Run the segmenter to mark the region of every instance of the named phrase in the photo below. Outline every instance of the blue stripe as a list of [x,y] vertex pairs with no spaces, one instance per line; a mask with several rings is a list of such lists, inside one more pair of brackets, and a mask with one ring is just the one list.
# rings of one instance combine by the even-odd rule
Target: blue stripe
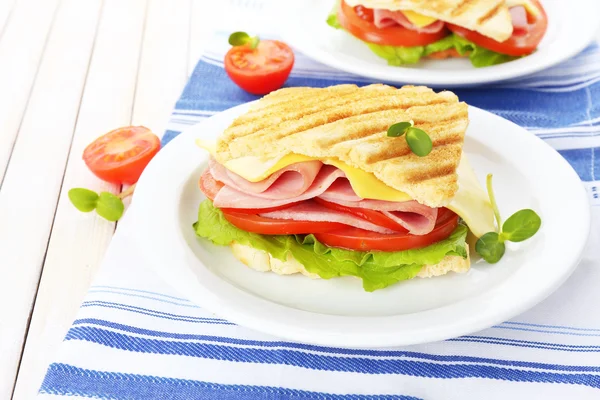
[[534,348],[539,349],[561,351],[579,353],[593,353],[600,352],[600,347],[594,346],[584,346],[572,348],[561,347],[557,347],[552,345],[546,345],[542,344],[538,345],[534,344],[521,344],[512,342],[508,342],[490,339],[483,337],[479,339],[458,337],[460,338],[456,338],[450,339],[447,341],[462,342],[470,342],[502,345],[509,346],[527,348]]
[[582,331],[587,331],[600,332],[600,328],[590,328],[572,327],[561,325],[555,325],[535,324],[531,323],[515,322],[507,321],[502,324],[520,325],[534,327],[551,328],[571,330]]
[[208,382],[143,375],[98,371],[78,368],[67,364],[56,364],[51,364],[39,392],[45,394],[88,397],[101,399],[128,400],[166,400],[170,399],[187,400],[250,400],[254,399],[275,400],[421,400],[415,397],[400,395],[373,395],[351,394],[341,395],[268,386],[227,385]]
[[93,289],[98,288],[105,289],[109,289],[127,291],[148,294],[158,296],[181,301],[190,303],[189,299],[174,296],[168,295],[161,293],[152,291],[137,289],[116,286],[100,285],[95,285],[90,288]]
[[498,325],[499,326],[494,326],[494,328],[510,330],[523,331],[535,332],[555,334],[561,335],[572,336],[598,337],[600,337],[600,333],[578,333],[574,332],[554,331],[539,329],[522,328],[516,327],[510,327]]
[[[203,335],[186,335],[153,331],[106,322],[105,325],[133,333],[157,337],[167,337],[177,339],[188,339],[192,337],[197,340],[203,340],[217,343],[203,343],[150,339],[88,326],[74,326],[68,332],[65,340],[82,340],[124,350],[148,353],[185,355],[202,358],[242,362],[291,365],[313,369],[380,374],[402,373],[407,374],[415,373],[426,374],[437,372],[432,376],[447,377],[447,372],[459,373],[463,368],[488,368],[484,364],[494,364],[491,371],[508,369],[502,367],[517,367],[541,369],[545,371],[600,372],[600,367],[564,365],[462,356],[445,356],[403,351],[389,351],[342,349],[274,341],[270,342]],[[386,357],[377,359],[357,357],[360,355]],[[307,353],[299,350],[310,350],[328,354]],[[439,364],[425,361],[450,362],[455,364]],[[260,348],[240,347],[242,346],[260,346]],[[407,361],[408,357],[418,359]],[[355,355],[356,357],[344,357],[348,355]]]
[[194,304],[186,303],[188,304],[183,304],[179,302],[172,301],[158,298],[150,296],[137,294],[133,293],[126,293],[113,290],[103,289],[97,290],[90,290],[89,293],[112,293],[130,297],[142,298],[175,305],[183,307],[195,308],[199,309],[200,307]]
[[171,320],[190,322],[210,323],[219,324],[234,325],[234,324],[224,320],[215,318],[210,318],[190,316],[167,313],[123,304],[117,303],[98,301],[91,301],[89,302],[84,302],[81,306],[82,308],[95,306],[99,307],[116,309],[133,312],[145,315]]

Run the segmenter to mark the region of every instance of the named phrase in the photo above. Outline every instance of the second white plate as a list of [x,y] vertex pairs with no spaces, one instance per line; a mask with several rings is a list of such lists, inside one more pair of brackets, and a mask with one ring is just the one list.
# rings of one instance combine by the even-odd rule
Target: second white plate
[[208,155],[194,144],[196,138],[216,138],[233,119],[247,110],[249,103],[214,116],[182,133],[159,152],[143,173],[133,198],[134,216],[140,245],[160,277],[192,301],[237,324],[295,341],[341,347],[382,347],[414,344],[440,340],[473,332],[506,320],[526,310],[550,294],[570,275],[577,263],[589,232],[590,214],[586,193],[576,173],[560,155],[542,141],[518,126],[493,114],[471,107],[469,111],[471,121],[466,137],[464,149],[481,182],[487,173],[494,173],[494,185],[502,215],[506,217],[523,208],[534,208],[540,215],[544,223],[535,237],[523,243],[510,245],[504,258],[494,266],[477,261],[467,274],[451,274],[438,278],[410,280],[373,293],[364,292],[360,281],[351,277],[326,280],[312,280],[303,276],[281,276],[253,271],[234,258],[228,247],[220,247],[196,236],[192,226],[197,219],[198,206],[204,198],[198,187],[198,180],[208,161]]
[[372,53],[364,43],[344,31],[330,28],[325,21],[336,0],[309,0],[298,2],[283,2],[280,9],[282,37],[285,41],[312,59],[340,70],[386,82],[416,84],[426,85],[432,87],[455,87],[497,82],[528,75],[542,70],[569,59],[581,51],[594,39],[600,23],[600,0],[572,0],[568,2],[561,0],[550,0],[542,1],[548,15],[548,30],[537,51],[533,54],[524,58],[503,64],[484,68],[474,68],[468,59],[432,60],[425,60],[416,65],[400,67],[388,66],[386,61]]

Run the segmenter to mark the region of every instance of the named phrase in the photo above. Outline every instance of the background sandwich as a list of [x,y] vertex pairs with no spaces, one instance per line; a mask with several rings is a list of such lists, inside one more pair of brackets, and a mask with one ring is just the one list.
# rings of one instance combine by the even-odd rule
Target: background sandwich
[[374,53],[387,60],[389,65],[414,64],[424,57],[439,59],[453,57],[469,57],[475,67],[489,66],[513,60],[532,53],[539,45],[547,29],[547,16],[539,0],[438,0],[434,1],[422,0],[339,0],[326,22],[333,27],[343,29],[366,43]]
[[[360,88],[354,85],[340,85],[327,88],[284,88],[265,96],[249,111],[235,120],[214,143],[198,141],[212,156],[200,180],[200,188],[208,199],[200,205],[196,233],[220,245],[230,245],[238,258],[254,269],[285,274],[300,272],[312,277],[331,278],[339,276],[361,277],[365,290],[372,291],[412,277],[441,275],[450,271],[463,272],[469,269],[469,247],[466,240],[468,230],[478,237],[494,229],[493,211],[486,194],[479,184],[462,150],[468,119],[468,107],[451,92],[436,93],[427,88],[407,86],[400,89],[384,85],[371,85]],[[432,150],[426,155],[417,155],[407,138],[388,136],[390,126],[406,120],[427,132]]]

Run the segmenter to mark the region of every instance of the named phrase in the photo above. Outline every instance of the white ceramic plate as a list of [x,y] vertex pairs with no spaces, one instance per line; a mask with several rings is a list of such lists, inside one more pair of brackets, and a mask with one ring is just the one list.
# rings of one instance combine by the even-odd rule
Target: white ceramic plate
[[380,347],[413,344],[440,340],[477,331],[508,319],[528,309],[554,291],[575,268],[589,232],[590,211],[585,191],[576,173],[561,156],[541,140],[511,122],[476,108],[470,108],[471,123],[466,138],[464,148],[481,182],[488,172],[492,172],[500,209],[505,218],[521,208],[534,208],[544,220],[541,229],[534,238],[520,244],[510,245],[503,259],[493,266],[479,260],[466,275],[453,274],[431,279],[413,279],[373,293],[364,292],[358,279],[348,277],[329,280],[312,280],[301,275],[287,276],[252,271],[234,258],[228,247],[219,247],[196,237],[192,225],[196,220],[199,203],[204,199],[196,184],[207,163],[207,154],[193,143],[197,137],[216,138],[234,118],[247,110],[247,104],[221,113],[187,130],[162,149],[144,171],[133,196],[134,218],[140,244],[160,276],[193,302],[237,324],[295,341],[334,346]]
[[280,14],[285,16],[280,19],[283,39],[299,51],[320,62],[340,70],[386,82],[420,84],[436,87],[452,87],[465,86],[502,81],[531,74],[567,60],[585,48],[594,38],[600,22],[600,0],[544,0],[543,4],[548,15],[548,30],[538,49],[534,54],[512,62],[484,68],[474,68],[468,59],[426,60],[413,66],[401,67],[388,66],[386,61],[372,53],[364,43],[344,31],[330,28],[325,21],[336,0],[307,0],[292,2],[282,2]]

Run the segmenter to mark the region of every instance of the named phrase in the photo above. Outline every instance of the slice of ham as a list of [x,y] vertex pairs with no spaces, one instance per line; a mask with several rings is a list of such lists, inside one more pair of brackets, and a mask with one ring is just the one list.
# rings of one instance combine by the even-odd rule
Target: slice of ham
[[348,207],[369,209],[383,212],[387,216],[397,222],[412,234],[421,235],[427,234],[433,230],[437,217],[437,209],[426,206],[414,201],[394,202],[369,199],[362,199],[354,194],[354,196],[349,196],[350,192],[354,193],[347,179],[340,179],[330,186],[324,193],[319,196],[323,200]]
[[512,20],[512,24],[516,32],[520,32],[527,31],[529,25],[528,21],[527,12],[524,6],[516,6],[510,8],[510,12]]
[[251,182],[236,174],[228,170],[222,165],[212,158],[209,162],[210,172],[215,179],[223,183],[229,187],[245,193],[253,194],[257,197],[272,199],[283,199],[299,196],[306,192],[315,179],[323,164],[319,161],[309,161],[292,164],[272,174],[267,178],[258,182]]
[[217,193],[214,199],[214,205],[219,208],[254,208],[258,209],[275,207],[310,199],[318,196],[326,190],[339,178],[345,178],[344,172],[337,168],[329,165],[323,165],[316,177],[310,186],[305,192],[298,196],[289,197],[284,199],[271,199],[257,196],[256,194],[243,192],[226,185]]
[[317,222],[322,221],[337,222],[361,229],[386,234],[394,233],[394,231],[374,224],[361,218],[348,213],[333,210],[319,204],[312,200],[308,200],[299,204],[280,210],[259,214],[261,217],[279,219],[302,221],[312,221]]
[[382,9],[375,9],[373,14],[374,18],[374,23],[376,27],[382,29],[398,25],[408,29],[422,33],[439,33],[444,27],[444,21],[438,20],[424,27],[419,27],[415,25],[400,11],[393,11]]

